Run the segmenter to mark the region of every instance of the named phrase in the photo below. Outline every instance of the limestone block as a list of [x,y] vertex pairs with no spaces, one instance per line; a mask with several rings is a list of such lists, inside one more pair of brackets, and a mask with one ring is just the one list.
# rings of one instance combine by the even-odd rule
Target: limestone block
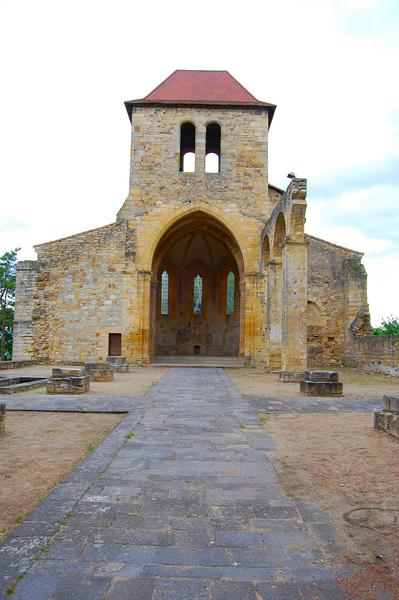
[[57,367],[52,369],[52,377],[58,378],[67,377],[82,377],[86,375],[86,371],[85,367]]
[[120,372],[120,373],[129,371],[129,365],[127,362],[127,358],[124,356],[107,356],[107,363],[109,363],[112,367],[115,373],[116,372]]
[[338,373],[331,371],[306,371],[304,378],[300,383],[300,392],[308,396],[342,396],[343,392],[343,383],[338,381]]
[[383,410],[386,411],[399,414],[399,396],[390,396],[384,395],[383,398]]
[[304,379],[305,373],[303,372],[285,371],[283,371],[279,373],[279,380],[282,382],[290,382],[297,383]]
[[52,377],[46,386],[47,394],[82,394],[88,392],[90,388],[90,378],[86,375],[74,377],[73,376],[67,377]]
[[303,379],[307,381],[320,382],[338,382],[339,380],[338,372],[330,371],[306,371]]
[[399,414],[398,414],[383,410],[384,411],[376,411],[374,414],[374,428],[381,430],[399,439]]
[[343,392],[343,386],[342,382],[330,382],[326,381],[322,382],[306,381],[302,380],[300,383],[300,392],[308,396],[342,396]]
[[6,404],[1,403],[0,406],[0,435],[5,433],[5,426],[6,408]]
[[109,381],[113,381],[113,375],[114,371],[112,367],[109,363],[86,363],[85,367],[91,382],[92,381],[102,382]]

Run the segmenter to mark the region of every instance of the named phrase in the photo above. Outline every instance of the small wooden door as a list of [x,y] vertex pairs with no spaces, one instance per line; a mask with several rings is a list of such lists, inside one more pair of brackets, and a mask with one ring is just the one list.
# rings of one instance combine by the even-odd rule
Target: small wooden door
[[119,333],[110,333],[109,336],[109,342],[108,355],[111,356],[121,356],[121,351],[122,347],[121,340],[121,334]]

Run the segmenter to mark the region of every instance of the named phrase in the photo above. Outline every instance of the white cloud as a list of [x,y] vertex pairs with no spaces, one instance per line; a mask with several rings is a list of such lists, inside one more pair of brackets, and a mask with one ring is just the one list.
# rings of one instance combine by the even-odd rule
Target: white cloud
[[[386,34],[386,24],[399,18],[393,2],[370,0],[250,0],[244,5],[240,2],[205,0],[191,11],[178,0],[133,3],[129,0],[69,0],[66,4],[47,0],[8,2],[0,2],[2,68],[2,93],[0,97],[0,198],[4,223],[4,205],[9,218],[28,224],[23,230],[11,225],[0,237],[0,250],[23,245],[22,257],[34,257],[31,245],[111,222],[128,192],[130,130],[123,100],[145,95],[176,68],[226,68],[259,98],[279,104],[270,135],[270,179],[277,185],[286,186],[286,173],[292,170],[311,182],[355,166],[391,160],[399,151],[398,121],[394,126],[392,118],[398,111],[396,70],[399,63],[399,40]],[[318,207],[309,205],[308,227],[316,235],[366,251],[369,256],[393,250],[383,231],[375,231],[371,239],[351,218],[363,202],[378,198],[377,191],[340,192],[339,209],[350,221],[329,227],[328,215],[317,213]],[[393,206],[379,199],[381,213],[388,216]],[[373,24],[372,35],[360,22]],[[391,295],[392,313],[396,309]],[[386,271],[382,261],[378,268]]]

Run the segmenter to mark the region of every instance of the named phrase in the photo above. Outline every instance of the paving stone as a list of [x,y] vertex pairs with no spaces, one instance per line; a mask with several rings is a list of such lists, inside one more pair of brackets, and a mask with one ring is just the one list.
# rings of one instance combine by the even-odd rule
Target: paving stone
[[154,594],[151,600],[208,600],[208,592],[209,582],[207,581],[185,579],[181,580],[175,579],[162,579],[157,581]]
[[[53,491],[46,500],[33,510],[0,547],[0,589],[4,592],[17,575],[27,573],[17,584],[14,597],[20,600],[118,600],[124,598],[162,600],[208,599],[253,600],[287,600],[305,597],[319,589],[321,598],[341,598],[329,565],[320,562],[321,550],[337,554],[339,549],[333,525],[321,507],[310,499],[288,498],[280,486],[268,451],[276,446],[257,419],[256,412],[268,412],[265,407],[282,411],[370,410],[372,401],[333,399],[288,399],[242,398],[222,369],[170,369],[144,398],[71,397],[34,395],[13,397],[11,409],[109,411],[126,411],[127,416]],[[125,435],[132,430],[136,436],[129,441]]]
[[255,584],[247,582],[234,582],[224,581],[222,582],[216,582],[211,585],[210,590],[212,600],[257,600],[256,595],[256,588]]
[[132,577],[122,577],[118,576],[113,579],[109,590],[106,596],[106,600],[148,600],[153,598],[153,596],[155,585],[155,581],[148,578]]
[[[300,594],[298,586],[294,583],[279,583],[274,582],[270,583],[256,583],[256,589],[261,596],[263,600],[302,600],[302,595]],[[329,599],[323,597],[319,600],[327,600]],[[332,597],[330,600],[334,600]]]
[[318,600],[322,599],[341,600],[348,600],[350,597],[342,592],[334,582],[316,582],[303,585],[299,585],[299,589],[302,595],[303,600]]

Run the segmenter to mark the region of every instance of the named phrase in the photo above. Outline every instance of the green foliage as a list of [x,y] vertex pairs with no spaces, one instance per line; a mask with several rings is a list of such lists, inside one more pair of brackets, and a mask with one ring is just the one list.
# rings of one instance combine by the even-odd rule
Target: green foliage
[[16,269],[17,253],[21,249],[17,248],[13,250],[5,252],[0,258],[0,360],[10,360],[12,356],[12,343],[15,299]]
[[399,318],[391,316],[385,319],[382,319],[381,324],[378,328],[373,328],[373,335],[379,336],[386,335],[392,335],[399,334]]
[[270,420],[270,418],[268,414],[266,413],[258,413],[258,418],[259,422],[263,425],[267,424]]

